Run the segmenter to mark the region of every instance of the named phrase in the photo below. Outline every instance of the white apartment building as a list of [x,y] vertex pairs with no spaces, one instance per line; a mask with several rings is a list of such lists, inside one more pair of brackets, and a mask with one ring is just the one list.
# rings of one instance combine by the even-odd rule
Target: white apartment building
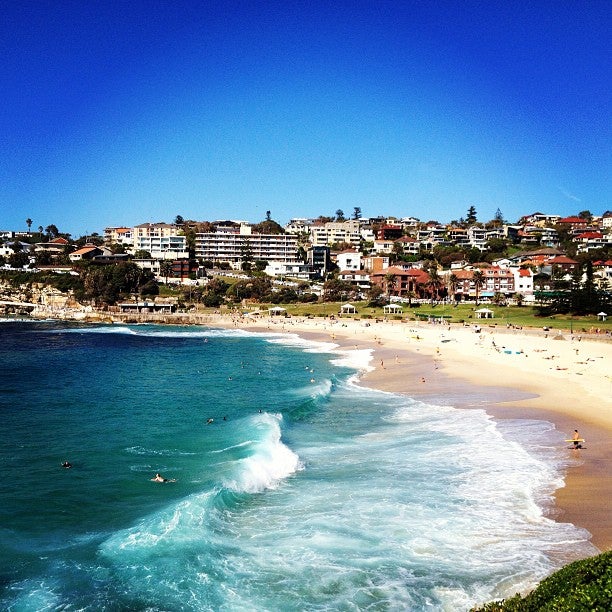
[[394,246],[395,241],[390,239],[386,240],[374,240],[373,244],[372,253],[378,255],[385,253],[387,254],[393,252]]
[[269,276],[278,277],[282,276],[291,277],[292,279],[309,280],[312,276],[312,266],[309,265],[302,262],[296,263],[287,263],[274,261],[270,261],[264,271]]
[[348,220],[343,222],[329,222],[319,225],[313,225],[310,230],[311,234],[311,239],[313,246],[326,246],[341,243],[345,243],[358,246],[360,242],[360,224],[359,220]]
[[362,269],[362,255],[359,251],[353,250],[349,250],[336,254],[336,263],[341,271],[357,271]]
[[285,231],[289,233],[296,234],[306,233],[310,232],[311,227],[314,222],[312,219],[306,218],[294,218],[289,221],[285,226]]
[[519,293],[526,297],[533,295],[534,291],[533,273],[531,269],[525,268],[514,268],[511,270],[514,275],[514,287],[515,293]]
[[120,244],[126,247],[133,247],[133,229],[130,227],[107,227],[104,231],[104,239],[107,246],[114,244]]
[[234,228],[230,231],[207,233],[197,233],[195,240],[195,254],[197,259],[209,260],[215,263],[227,262],[235,269],[241,269],[243,263],[247,258],[252,262],[259,261],[290,263],[301,263],[297,256],[298,238],[296,234],[253,234],[250,226],[242,224],[239,228]]
[[162,223],[146,223],[133,227],[133,248],[134,252],[141,251],[148,251],[153,259],[176,259],[189,257],[185,238],[181,229],[175,225]]

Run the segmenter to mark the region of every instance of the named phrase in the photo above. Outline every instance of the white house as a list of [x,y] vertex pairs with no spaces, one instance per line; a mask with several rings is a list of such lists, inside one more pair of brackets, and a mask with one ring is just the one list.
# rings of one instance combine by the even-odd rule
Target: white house
[[357,271],[362,269],[362,255],[359,251],[351,250],[342,251],[336,255],[336,262],[341,271]]

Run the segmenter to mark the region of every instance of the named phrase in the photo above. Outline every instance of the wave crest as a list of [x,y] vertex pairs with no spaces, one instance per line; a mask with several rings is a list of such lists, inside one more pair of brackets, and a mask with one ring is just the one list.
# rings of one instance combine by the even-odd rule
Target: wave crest
[[303,467],[298,456],[281,441],[281,427],[282,415],[276,414],[263,413],[253,418],[255,427],[264,433],[259,440],[253,442],[254,453],[248,457],[239,460],[236,473],[224,482],[225,487],[235,492],[256,493],[276,488],[280,482]]

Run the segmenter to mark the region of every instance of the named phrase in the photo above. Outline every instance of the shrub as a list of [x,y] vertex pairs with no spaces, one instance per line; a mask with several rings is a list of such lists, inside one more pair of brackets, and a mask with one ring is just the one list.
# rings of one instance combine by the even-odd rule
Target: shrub
[[596,611],[612,610],[612,550],[597,556],[574,562],[564,567],[541,582],[536,589],[524,597],[517,595],[506,600],[489,603],[480,608],[473,608],[471,612],[534,612],[544,610],[552,612],[577,611],[583,610]]

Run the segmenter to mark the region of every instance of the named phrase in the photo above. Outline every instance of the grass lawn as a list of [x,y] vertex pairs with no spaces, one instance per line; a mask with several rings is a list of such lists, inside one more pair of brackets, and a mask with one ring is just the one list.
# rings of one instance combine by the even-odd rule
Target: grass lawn
[[[479,323],[483,325],[493,325],[504,326],[508,324],[525,327],[571,330],[575,333],[587,333],[597,328],[603,332],[612,332],[612,317],[604,322],[598,321],[596,315],[584,316],[555,315],[551,317],[538,317],[533,306],[497,306],[490,304],[481,304],[477,307],[473,304],[446,305],[414,304],[410,309],[406,304],[402,314],[384,314],[382,307],[369,307],[366,302],[354,301],[350,302],[356,309],[356,314],[339,315],[342,302],[332,302],[301,304],[281,304],[289,316],[308,316],[321,317],[333,315],[337,317],[362,319],[363,318],[402,320],[413,320],[426,319],[430,316],[442,317],[450,323]],[[473,311],[483,307],[493,310],[494,315],[492,319],[477,319]],[[254,310],[264,311],[273,306],[272,304],[252,304],[245,308],[236,304],[236,309],[243,311]]]

